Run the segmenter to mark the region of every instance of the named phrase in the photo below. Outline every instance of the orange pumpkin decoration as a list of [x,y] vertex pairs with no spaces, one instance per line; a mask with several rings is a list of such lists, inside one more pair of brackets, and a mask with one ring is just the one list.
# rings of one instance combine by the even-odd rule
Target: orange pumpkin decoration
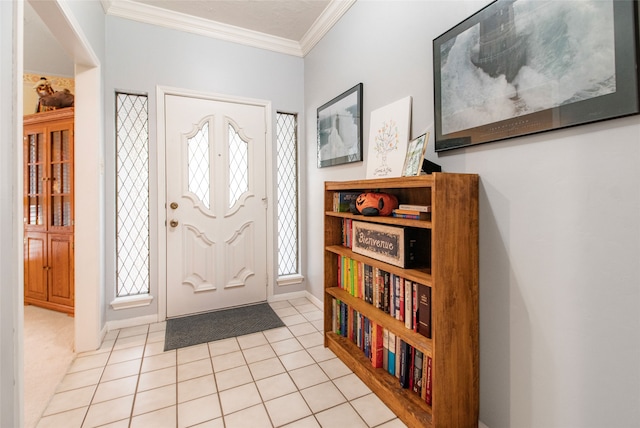
[[390,216],[394,209],[398,208],[398,201],[396,196],[388,193],[372,192],[367,192],[359,195],[354,204],[352,211],[357,214],[361,214],[365,216]]

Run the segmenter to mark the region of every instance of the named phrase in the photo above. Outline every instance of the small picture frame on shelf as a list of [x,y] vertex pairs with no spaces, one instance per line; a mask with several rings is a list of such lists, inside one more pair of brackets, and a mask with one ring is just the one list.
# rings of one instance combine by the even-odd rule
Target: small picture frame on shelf
[[363,160],[362,118],[362,100],[363,84],[360,83],[324,104],[317,109],[317,164],[318,168],[356,162]]
[[429,133],[426,133],[410,141],[408,145],[405,161],[402,172],[402,176],[417,176],[421,174],[423,160],[425,155]]

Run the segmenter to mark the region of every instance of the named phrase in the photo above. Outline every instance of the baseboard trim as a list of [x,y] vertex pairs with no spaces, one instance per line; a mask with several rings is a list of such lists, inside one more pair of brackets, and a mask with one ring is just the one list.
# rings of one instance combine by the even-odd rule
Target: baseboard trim
[[284,293],[273,295],[268,298],[268,302],[275,302],[280,301],[291,300],[301,298],[306,298],[312,302],[316,306],[322,311],[323,305],[321,300],[317,298],[307,291],[303,289],[303,291],[292,292],[288,293]]
[[139,317],[120,320],[116,320],[107,322],[107,331],[110,331],[125,328],[131,327],[135,327],[146,324],[152,324],[158,322],[158,314],[150,315]]

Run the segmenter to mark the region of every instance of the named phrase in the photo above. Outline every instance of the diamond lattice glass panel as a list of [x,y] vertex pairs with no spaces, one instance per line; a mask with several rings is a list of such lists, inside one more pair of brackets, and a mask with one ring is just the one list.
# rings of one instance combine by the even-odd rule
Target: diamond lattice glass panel
[[278,275],[289,275],[298,273],[298,205],[297,156],[297,117],[293,114],[278,113],[276,127],[277,151],[277,182],[278,236]]
[[116,296],[119,297],[149,293],[150,286],[149,273],[149,155],[148,110],[147,96],[117,93],[116,108],[116,205],[116,247],[117,253]]
[[209,123],[207,120],[197,133],[187,141],[188,151],[188,169],[189,173],[188,182],[188,190],[197,196],[206,208],[210,208],[210,172],[209,137]]
[[230,123],[228,127],[229,147],[229,208],[233,207],[243,193],[248,191],[248,143],[241,138]]

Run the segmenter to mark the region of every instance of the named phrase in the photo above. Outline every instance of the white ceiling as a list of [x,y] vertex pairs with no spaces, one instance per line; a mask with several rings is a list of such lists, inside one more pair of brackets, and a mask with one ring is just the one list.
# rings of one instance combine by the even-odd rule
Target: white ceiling
[[103,8],[107,14],[189,32],[303,57],[351,6],[357,0],[102,0]]
[[329,4],[329,0],[282,0],[278,1],[262,0],[231,1],[223,0],[212,1],[174,0],[133,0],[133,1],[155,7],[179,12],[184,14],[255,31],[296,41],[300,41],[304,35]]

